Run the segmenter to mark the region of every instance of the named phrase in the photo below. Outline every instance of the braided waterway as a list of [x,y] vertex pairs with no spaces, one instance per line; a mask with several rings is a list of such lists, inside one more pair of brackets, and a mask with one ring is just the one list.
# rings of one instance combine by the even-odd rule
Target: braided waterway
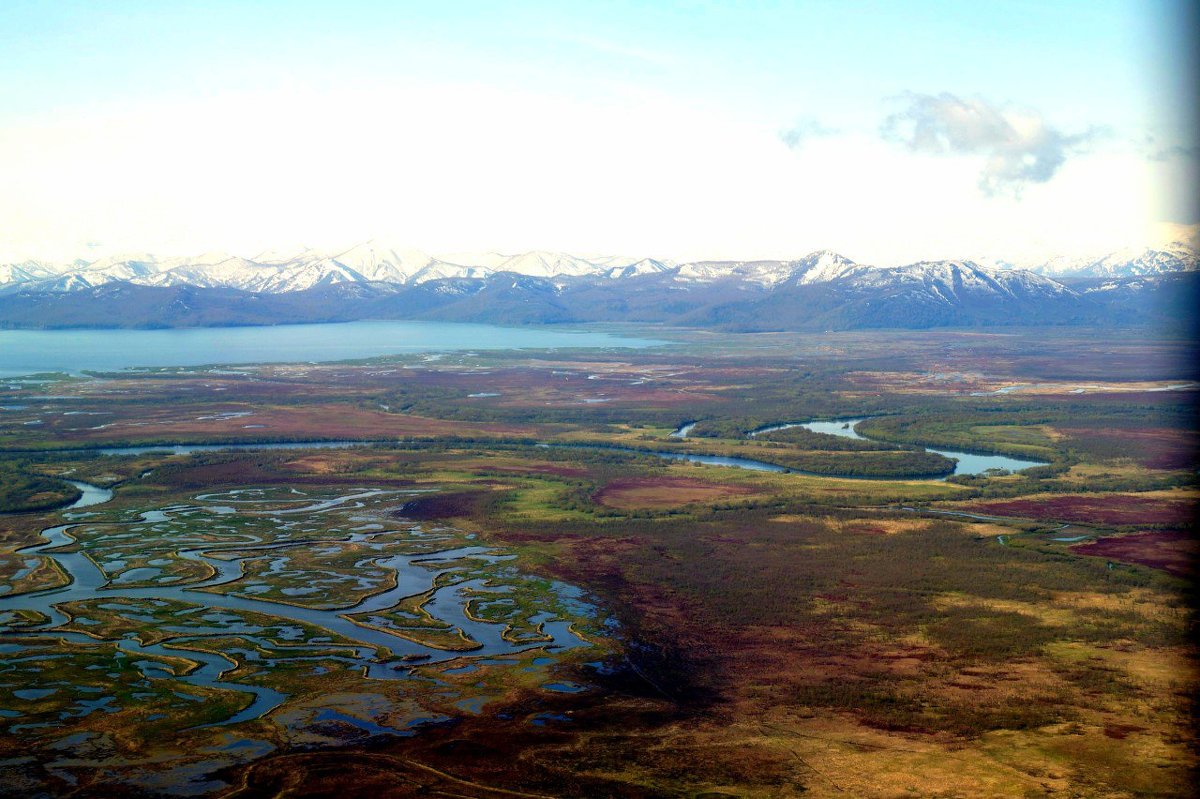
[[[396,525],[361,524],[342,537],[261,542],[244,533],[230,535],[227,543],[198,542],[175,550],[174,555],[212,573],[208,578],[183,584],[145,584],[175,579],[147,566],[109,577],[72,533],[82,528],[103,529],[116,539],[127,528],[150,529],[182,519],[228,518],[231,514],[258,515],[279,528],[322,514],[352,512],[371,501],[393,500],[426,491],[356,489],[341,495],[280,509],[278,499],[240,499],[237,491],[195,496],[194,503],[141,512],[135,521],[96,519],[95,509],[113,499],[111,490],[72,480],[83,494],[64,514],[68,522],[43,529],[44,542],[21,549],[22,556],[50,558],[70,581],[60,587],[0,597],[0,618],[10,620],[0,628],[0,653],[9,665],[48,639],[96,647],[109,642],[60,628],[75,620],[59,606],[90,600],[119,601],[138,600],[157,608],[173,602],[189,606],[187,623],[158,628],[170,638],[157,644],[142,644],[133,632],[122,636],[115,644],[126,655],[180,658],[198,665],[187,673],[165,671],[161,661],[139,661],[144,679],[163,678],[251,695],[248,704],[215,725],[230,725],[260,717],[283,704],[288,696],[272,688],[221,679],[238,665],[232,656],[198,648],[205,637],[235,635],[268,652],[282,649],[278,639],[291,639],[285,646],[288,661],[306,659],[337,660],[373,679],[407,679],[414,661],[426,663],[460,657],[464,653],[436,648],[351,619],[390,609],[407,597],[433,592],[424,609],[430,617],[477,644],[469,653],[473,658],[509,655],[530,649],[536,642],[504,637],[505,625],[471,617],[466,605],[481,592],[503,593],[505,586],[488,586],[479,578],[439,584],[438,577],[465,564],[495,564],[512,558],[497,549],[475,545],[438,548],[440,538],[450,539],[446,528],[427,529],[407,521]],[[220,591],[246,578],[246,563],[268,561],[268,574],[280,569],[290,549],[318,546],[328,551],[350,545],[373,553],[359,563],[367,573],[396,575],[390,586],[340,608],[307,607]],[[571,621],[546,611],[535,616],[538,649],[563,650],[587,644],[570,630]],[[418,552],[388,552],[402,547],[373,539],[405,532],[425,542]],[[272,619],[271,628],[220,614],[225,610],[259,614]],[[301,625],[310,625],[332,634],[300,643]],[[577,608],[585,607],[572,587],[552,583]],[[41,615],[24,627],[12,623],[16,611]],[[9,732],[52,726],[47,723],[13,723]],[[137,616],[135,602],[126,615]],[[124,588],[120,582],[141,583]]]

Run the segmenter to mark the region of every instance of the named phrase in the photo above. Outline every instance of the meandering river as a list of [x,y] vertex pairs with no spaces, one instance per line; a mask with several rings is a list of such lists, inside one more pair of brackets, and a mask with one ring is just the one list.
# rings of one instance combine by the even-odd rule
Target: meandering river
[[[1045,465],[1044,462],[1025,460],[997,454],[985,454],[942,449],[925,448],[929,451],[942,455],[955,461],[954,475],[974,475],[993,470],[1019,471],[1036,466]],[[857,418],[832,421],[790,422],[767,426],[748,432],[747,437],[753,438],[768,432],[800,427],[819,433],[861,440],[872,440],[858,433],[854,427],[869,418]],[[707,456],[655,451],[648,453],[662,457],[774,472],[793,472],[797,471],[756,460],[731,457]],[[695,426],[696,422],[687,422],[669,435],[673,438],[685,439]],[[877,480],[882,478],[823,474],[818,476],[858,479]],[[912,477],[905,480],[944,480],[946,477],[926,478]]]
[[[976,475],[992,470],[1002,470],[1014,472],[1045,464],[1044,462],[1025,460],[997,454],[989,454],[925,447],[927,451],[939,454],[956,461],[953,475]],[[813,432],[859,440],[869,441],[873,440],[856,432],[857,425],[874,417],[863,418],[787,423],[761,428],[750,433],[751,437],[772,431],[800,427]]]
[[[387,441],[344,440],[338,441],[173,445],[150,445],[102,448],[72,451],[118,456],[160,452],[180,454],[226,450],[276,450],[322,448],[344,448],[386,445]],[[624,447],[577,444],[538,444],[544,447],[560,446],[570,448],[598,449],[653,456],[667,459],[777,473],[809,473],[750,458]],[[954,475],[973,475],[996,469],[1016,471],[1045,464],[1037,461],[1023,460],[1003,455],[975,453],[928,448],[933,452],[955,460]],[[870,440],[855,431],[854,427],[865,418],[834,421],[785,423],[762,428],[748,433],[749,438],[767,432],[794,427],[803,427],[816,432],[864,440]],[[671,438],[684,439],[696,423],[689,422],[671,434]],[[845,475],[813,474],[819,476],[852,479],[877,480],[882,478]],[[944,477],[932,478],[912,477],[907,480],[944,480]]]

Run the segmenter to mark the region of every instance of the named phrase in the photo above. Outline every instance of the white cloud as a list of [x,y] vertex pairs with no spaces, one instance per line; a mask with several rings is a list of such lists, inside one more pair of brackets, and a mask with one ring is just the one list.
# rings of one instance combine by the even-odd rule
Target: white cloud
[[783,143],[793,150],[799,150],[807,140],[832,136],[840,133],[837,129],[828,127],[823,124],[815,117],[808,116],[799,119],[792,125],[780,132],[780,138]]
[[31,256],[99,255],[116,250],[146,250],[184,254],[219,249],[250,255],[267,248],[300,244],[329,247],[374,237],[433,251],[555,249],[696,258],[795,257],[822,246],[838,249],[854,259],[881,264],[978,253],[1005,256],[1037,246],[1052,252],[1122,246],[1146,224],[1148,187],[1144,160],[1103,153],[1082,154],[1060,167],[1056,179],[1017,201],[1010,196],[982,197],[976,189],[977,154],[954,151],[938,159],[918,158],[871,135],[843,133],[808,138],[797,151],[781,146],[774,127],[645,93],[632,92],[600,102],[478,85],[389,86],[350,92],[303,90],[63,116],[49,123],[0,129],[0,261]]
[[1039,113],[998,106],[979,98],[963,99],[947,92],[938,95],[911,93],[904,95],[905,108],[886,117],[881,129],[885,138],[902,144],[912,151],[937,155],[961,154],[982,156],[983,162],[978,185],[988,196],[1008,191],[1017,194],[1028,184],[1048,182],[1059,170],[1069,155],[1080,150],[1095,135],[1094,131],[1069,136],[1051,126]]

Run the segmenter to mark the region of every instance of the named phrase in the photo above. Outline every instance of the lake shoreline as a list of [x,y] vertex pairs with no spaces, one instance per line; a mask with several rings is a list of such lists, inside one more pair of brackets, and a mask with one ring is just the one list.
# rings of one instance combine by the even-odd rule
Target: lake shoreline
[[587,349],[642,349],[665,346],[669,341],[632,335],[613,329],[589,329],[584,327],[512,326],[450,322],[373,320],[329,323],[189,328],[0,329],[0,380],[45,373],[81,374],[114,372],[140,368],[186,368],[280,364],[314,364],[397,356],[455,352]]

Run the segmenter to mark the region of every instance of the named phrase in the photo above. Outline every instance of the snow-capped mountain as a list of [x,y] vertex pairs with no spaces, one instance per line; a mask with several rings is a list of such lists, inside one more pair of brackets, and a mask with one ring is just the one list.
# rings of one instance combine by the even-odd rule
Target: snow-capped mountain
[[435,260],[429,254],[416,250],[391,248],[371,242],[365,242],[344,251],[332,254],[319,253],[310,250],[289,260],[278,262],[285,267],[289,264],[324,267],[346,274],[346,269],[363,279],[371,281],[403,283]]
[[763,286],[773,286],[788,282],[804,284],[833,280],[859,265],[841,255],[825,250],[812,253],[799,260],[783,261],[768,260],[750,261],[705,261],[683,264],[674,271],[678,281],[706,282],[731,279],[741,280]]
[[1047,259],[1023,262],[1021,266],[1037,273],[1055,277],[1076,279],[1099,278],[1124,278],[1200,271],[1200,225],[1169,225],[1165,235],[1152,247],[1132,247],[1105,253],[1062,255]]
[[19,263],[0,265],[0,285],[32,281],[51,277],[57,273],[52,265],[37,261],[30,260]]
[[967,297],[992,295],[1015,299],[1034,297],[1057,297],[1071,292],[1065,286],[1047,277],[1024,270],[988,270],[970,261],[936,261],[889,268],[855,267],[842,272],[836,279],[847,286],[869,290],[889,289],[893,290],[922,289],[931,296],[950,304],[960,302]]
[[673,267],[656,259],[644,258],[633,262],[609,266],[602,273],[610,279],[617,279],[648,275],[662,274],[670,271]]
[[378,283],[399,286],[449,280],[484,280],[505,273],[563,281],[593,280],[624,281],[660,278],[682,288],[732,282],[748,290],[823,284],[854,276],[878,286],[896,280],[967,287],[988,285],[1001,292],[1017,285],[1011,275],[1039,275],[1073,281],[1144,276],[1200,271],[1200,259],[1192,239],[1182,239],[1159,248],[1115,252],[1098,257],[1061,257],[1024,264],[1023,269],[1002,260],[943,261],[883,268],[860,265],[837,253],[822,249],[796,260],[700,261],[677,264],[673,261],[642,256],[578,256],[564,252],[536,251],[521,253],[458,253],[440,256],[370,241],[338,250],[299,248],[266,251],[247,258],[220,251],[187,257],[166,257],[148,253],[133,253],[62,264],[27,261],[0,265],[0,294],[15,291],[83,291],[118,282],[147,286],[223,287],[258,293],[287,293],[346,283]]
[[494,274],[494,270],[486,267],[478,266],[467,266],[434,260],[412,276],[409,282],[415,285],[433,281],[450,280],[482,280]]
[[[1162,317],[1162,296],[1187,297],[1194,273],[1087,281],[1069,285],[1025,270],[991,270],[966,261],[928,262],[885,268],[858,265],[817,254],[810,258],[784,262],[714,262],[674,266],[648,261],[602,268],[582,276],[537,276],[434,261],[403,282],[372,281],[341,263],[321,266],[321,259],[283,265],[218,262],[257,290],[182,282],[193,266],[173,266],[136,281],[111,281],[98,286],[66,285],[65,280],[84,280],[81,272],[56,277],[57,290],[46,290],[38,279],[0,292],[0,327],[187,326],[343,321],[358,319],[417,319],[524,324],[610,322],[660,323],[737,330],[825,330],[990,325],[1151,323]],[[1175,302],[1175,316],[1192,314],[1191,307]],[[206,277],[221,277],[220,270],[209,269]]]
[[559,252],[531,251],[526,253],[507,255],[493,252],[452,254],[433,259],[427,266],[409,279],[413,284],[442,279],[483,279],[499,273],[511,273],[531,277],[554,278],[578,278],[604,276],[610,279],[657,273],[671,269],[670,262],[649,258],[637,258],[614,256],[583,257]]
[[1162,249],[1127,250],[1115,252],[1096,259],[1077,261],[1056,260],[1037,270],[1043,274],[1063,276],[1101,278],[1134,277],[1196,271],[1200,270],[1200,258],[1195,250],[1182,246],[1172,246]]
[[679,264],[647,257],[581,256],[558,252],[459,254],[440,256],[368,242],[347,248],[267,251],[250,258],[219,252],[180,258],[138,253],[59,265],[30,261],[0,266],[0,326],[212,325],[397,318],[525,323],[622,321],[695,325],[751,330],[1018,324],[1100,324],[1151,321],[1165,295],[1186,296],[1196,269],[1196,251],[1185,246],[1081,261],[1064,276],[1046,274],[1064,264],[1043,263],[1038,270],[985,266],[970,260],[927,261],[889,268],[861,264],[824,249],[794,260],[698,261]]
[[[177,264],[170,262],[159,262],[157,270],[132,278],[127,281],[147,285],[188,285],[207,288],[240,284],[248,284],[264,280],[275,271],[272,267],[225,253],[208,253]],[[110,281],[118,279],[106,273]]]
[[990,254],[972,256],[969,260],[988,269],[1011,270],[1025,270],[1054,278],[1074,281],[1107,278],[1126,278],[1200,271],[1200,225],[1160,225],[1156,241],[1150,246],[1127,247],[1116,251],[1060,254],[1047,257],[1026,256],[1014,259],[1000,258]]
[[0,267],[0,292],[18,287],[23,290],[66,291],[92,289],[116,281],[148,286],[226,287],[255,292],[282,293],[307,290],[317,286],[356,282],[404,285],[454,279],[481,280],[504,272],[539,278],[620,280],[655,275],[670,275],[681,283],[738,280],[769,287],[793,279],[806,283],[832,279],[856,265],[835,252],[819,251],[797,261],[701,262],[677,265],[668,260],[643,257],[601,256],[587,258],[559,252],[537,251],[508,255],[496,253],[458,254],[438,258],[421,251],[398,249],[367,242],[344,250],[322,251],[305,248],[262,252],[251,259],[220,252],[188,257],[161,257],[146,253],[112,256],[91,263],[79,262],[56,269],[31,262]]
[[404,285],[451,279],[479,280],[503,272],[544,278],[627,277],[671,270],[671,263],[648,258],[599,257],[592,260],[564,253],[537,251],[508,255],[495,253],[463,254],[438,258],[417,250],[392,248],[370,241],[343,250],[323,251],[302,247],[289,250],[267,250],[250,259],[221,252],[189,257],[162,257],[147,253],[111,256],[92,262],[79,262],[59,267],[31,261],[0,266],[0,290],[70,291],[91,289],[116,281],[148,286],[226,287],[255,292],[282,293],[307,290],[317,286],[356,282]]
[[556,277],[560,276],[577,277],[593,274],[598,271],[597,265],[582,258],[564,253],[534,251],[509,257],[492,271],[507,272],[536,277]]
[[813,253],[797,262],[790,278],[795,280],[802,285],[831,281],[842,277],[854,269],[859,268],[858,264],[839,254],[826,250],[822,250]]

